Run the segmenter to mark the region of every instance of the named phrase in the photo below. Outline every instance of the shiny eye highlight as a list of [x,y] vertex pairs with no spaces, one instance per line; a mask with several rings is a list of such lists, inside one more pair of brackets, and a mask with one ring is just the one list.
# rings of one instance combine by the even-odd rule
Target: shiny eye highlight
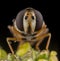
[[25,20],[27,20],[28,16],[25,16]]

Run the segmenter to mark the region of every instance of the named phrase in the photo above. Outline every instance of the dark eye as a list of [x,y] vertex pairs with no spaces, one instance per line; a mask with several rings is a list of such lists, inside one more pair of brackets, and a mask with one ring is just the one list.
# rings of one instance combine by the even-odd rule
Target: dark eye
[[34,20],[34,16],[32,16],[33,21]]
[[28,16],[25,16],[25,20],[27,20]]

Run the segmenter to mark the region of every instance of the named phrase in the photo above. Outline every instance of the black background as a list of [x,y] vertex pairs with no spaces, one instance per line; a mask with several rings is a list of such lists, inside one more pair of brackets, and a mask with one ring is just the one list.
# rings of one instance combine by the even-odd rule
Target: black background
[[[59,9],[58,5],[59,6],[57,2],[58,1],[53,1],[49,0],[51,1],[45,0],[39,0],[41,1],[35,0],[36,1],[32,0],[28,1],[30,0],[19,0],[21,1],[17,0],[11,0],[13,1],[10,0],[6,1],[8,0],[3,0],[1,1],[0,2],[0,46],[6,50],[8,52],[10,52],[10,50],[6,42],[6,37],[11,36],[12,36],[7,27],[8,25],[12,25],[12,19],[16,17],[16,16],[19,11],[28,7],[30,7],[34,8],[38,10],[42,13],[44,20],[48,27],[52,35],[51,41],[49,49],[52,50],[54,50],[58,52],[58,59],[59,57],[59,40],[60,42],[59,37],[60,34],[59,29],[60,26],[59,25],[58,14],[59,13],[58,9],[59,11],[58,7]],[[13,48],[15,45],[14,43]],[[16,47],[15,48],[16,50]]]

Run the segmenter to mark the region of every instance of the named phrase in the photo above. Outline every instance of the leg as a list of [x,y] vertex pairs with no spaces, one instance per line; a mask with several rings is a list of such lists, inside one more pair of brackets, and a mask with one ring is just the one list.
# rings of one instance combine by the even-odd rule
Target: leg
[[51,37],[51,33],[47,34],[47,36],[49,36],[46,46],[46,49],[47,51],[50,43]]
[[[49,36],[46,46],[46,49],[47,51],[50,43],[51,35],[51,33],[47,33],[47,34],[42,35],[36,38],[36,40],[38,40],[44,39],[44,38]],[[36,45],[36,48],[37,50],[40,43],[39,41]],[[44,40],[40,41],[42,42]]]
[[39,46],[42,42],[42,40],[41,40],[37,42],[36,46],[36,50],[40,50],[39,47]]
[[7,38],[7,42],[10,49],[13,55],[14,53],[12,46],[10,44],[11,39],[12,40],[16,40],[16,38]]

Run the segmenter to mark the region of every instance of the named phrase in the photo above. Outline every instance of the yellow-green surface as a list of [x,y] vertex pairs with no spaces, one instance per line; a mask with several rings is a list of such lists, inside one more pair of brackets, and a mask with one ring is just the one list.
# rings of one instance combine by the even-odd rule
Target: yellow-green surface
[[7,59],[7,55],[6,51],[0,48],[0,59]]
[[57,52],[55,51],[46,51],[48,50],[37,51],[31,47],[31,45],[27,42],[19,46],[19,48],[16,52],[15,55],[14,55],[10,53],[7,54],[6,51],[5,51],[2,49],[0,49],[0,61],[2,60],[7,61],[5,60],[10,61],[58,61],[57,54]]
[[30,49],[31,51],[31,47],[29,43],[27,43],[29,42],[25,43],[19,46],[19,48],[16,53],[17,55],[22,56],[28,52]]

